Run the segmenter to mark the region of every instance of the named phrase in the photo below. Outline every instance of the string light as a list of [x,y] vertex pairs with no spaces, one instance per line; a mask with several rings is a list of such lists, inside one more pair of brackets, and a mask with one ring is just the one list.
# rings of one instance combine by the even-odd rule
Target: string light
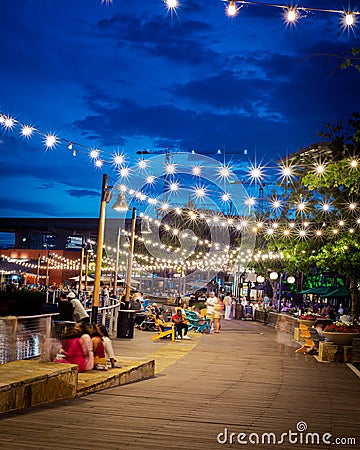
[[21,135],[26,138],[30,138],[32,135],[35,129],[32,127],[27,125],[23,125],[21,129]]
[[44,143],[45,143],[45,147],[48,149],[52,149],[53,148],[58,144],[58,140],[56,136],[52,134],[47,134],[49,135],[46,135]]
[[348,11],[332,9],[328,9],[316,7],[307,7],[298,5],[295,7],[282,4],[270,3],[264,3],[255,1],[237,0],[224,0],[229,4],[226,8],[226,14],[229,16],[236,16],[239,9],[238,5],[244,6],[245,5],[268,7],[278,8],[283,10],[283,16],[286,24],[295,24],[300,18],[300,12],[305,12],[304,16],[306,16],[308,12],[332,13],[339,14],[343,18],[343,22],[344,26],[349,28],[355,26],[355,16],[360,14],[360,12],[354,11]]

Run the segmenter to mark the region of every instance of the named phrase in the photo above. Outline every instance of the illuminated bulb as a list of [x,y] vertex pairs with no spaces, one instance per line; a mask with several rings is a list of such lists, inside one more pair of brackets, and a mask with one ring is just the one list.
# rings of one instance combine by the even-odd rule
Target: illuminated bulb
[[240,223],[241,227],[246,228],[248,226],[248,222],[246,220],[242,220]]
[[146,169],[148,164],[149,163],[145,160],[143,159],[138,162],[138,167],[142,170]]
[[77,152],[75,148],[72,153],[72,156],[75,157],[77,156]]
[[169,209],[169,204],[168,203],[164,203],[161,205],[161,209],[164,211],[167,211],[165,210]]
[[292,228],[296,227],[295,226],[295,223],[291,222],[290,224],[289,222],[289,227]]
[[286,14],[286,18],[287,22],[292,23],[294,23],[298,18],[298,13],[296,9],[291,7],[289,9],[288,7]]
[[179,189],[179,184],[176,182],[172,182],[169,187],[170,191],[175,192],[177,192]]
[[282,173],[283,177],[287,178],[292,176],[293,175],[292,171],[290,167],[283,167],[282,169]]
[[119,171],[121,177],[126,178],[130,175],[130,171],[129,167],[123,167],[122,169],[121,167],[120,173]]
[[165,172],[168,174],[174,174],[176,172],[176,168],[175,164],[170,163],[165,166]]
[[323,174],[325,170],[325,169],[324,165],[318,165],[316,168],[316,172],[319,174]]
[[21,132],[22,136],[26,137],[30,137],[32,134],[34,130],[34,128],[33,127],[24,125],[21,130]]
[[3,123],[3,124],[5,128],[10,129],[14,127],[15,123],[14,119],[13,119],[10,117],[6,117]]
[[267,230],[267,234],[270,235],[274,234],[274,229],[270,228],[268,229]]
[[354,233],[354,229],[352,227],[350,230],[349,228],[349,233],[352,233],[350,234]]
[[301,211],[304,211],[305,209],[305,204],[304,202],[300,202],[297,206],[297,209]]
[[260,179],[262,174],[260,169],[258,168],[253,168],[250,173],[251,177],[254,179]]
[[360,224],[360,219],[357,219],[357,224]]
[[47,148],[51,148],[55,147],[55,146],[58,142],[58,141],[55,135],[47,135],[45,139],[45,145]]
[[290,234],[290,230],[286,229],[285,229],[283,233],[285,237],[286,236],[289,236]]
[[223,202],[227,202],[231,199],[230,198],[229,194],[225,193],[224,193],[221,198]]
[[176,0],[165,0],[166,5],[168,9],[176,9],[176,8],[178,5],[178,1]]
[[205,197],[206,193],[206,192],[205,188],[201,187],[199,187],[195,189],[195,193],[196,197],[201,198]]
[[350,27],[354,25],[354,17],[352,13],[348,12],[347,14],[346,12],[345,18],[345,22],[346,26]]
[[356,204],[354,203],[350,203],[349,205],[349,209],[354,210],[356,209]]
[[339,222],[339,226],[344,226],[345,224],[344,220],[340,220]]
[[202,170],[201,166],[193,166],[191,171],[192,173],[192,175],[197,176],[201,176],[201,172]]
[[116,154],[113,159],[115,165],[120,165],[124,163],[124,159],[123,155],[117,154]]
[[71,141],[68,146],[68,149],[71,150],[73,149],[73,144]]
[[323,211],[328,211],[330,208],[330,204],[326,203],[325,202],[322,206]]
[[299,233],[300,236],[303,237],[306,235],[306,231],[304,230],[300,230]]
[[352,168],[354,168],[358,166],[358,161],[355,159],[353,159],[350,164]]
[[153,184],[155,181],[155,176],[149,175],[148,177],[147,175],[146,182],[148,184]]
[[181,215],[182,213],[182,212],[181,208],[176,207],[178,208],[175,209],[175,213],[178,215]]
[[99,155],[99,151],[96,149],[92,149],[90,152],[90,158],[95,159],[97,159]]
[[255,199],[252,197],[250,197],[246,199],[245,202],[246,205],[253,206],[255,203]]
[[279,227],[279,224],[275,222],[272,224],[272,226],[275,230],[276,229]]
[[316,232],[316,236],[321,236],[322,235],[322,231],[321,230],[317,230]]
[[95,166],[99,168],[101,168],[103,165],[103,161],[101,159],[97,159],[95,162]]
[[272,203],[272,207],[275,209],[276,209],[280,208],[281,204],[282,203],[278,200],[274,200]]
[[222,167],[218,170],[219,176],[220,178],[227,179],[231,175],[231,171],[229,167],[227,166],[220,166]]
[[333,234],[337,234],[338,232],[338,230],[336,229],[334,229],[332,230]]
[[227,8],[227,15],[231,17],[235,16],[237,13],[238,9],[236,7],[235,1],[233,0],[231,0]]

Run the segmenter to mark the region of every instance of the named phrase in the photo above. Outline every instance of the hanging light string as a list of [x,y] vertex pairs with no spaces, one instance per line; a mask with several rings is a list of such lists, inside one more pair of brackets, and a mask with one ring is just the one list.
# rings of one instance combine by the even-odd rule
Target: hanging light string
[[293,24],[301,18],[301,12],[305,13],[310,12],[333,13],[341,15],[344,27],[352,28],[355,24],[355,16],[360,14],[358,11],[344,10],[328,9],[316,7],[312,7],[296,6],[272,3],[265,3],[253,1],[237,0],[225,0],[226,5],[226,14],[233,17],[237,15],[243,6],[257,6],[277,8],[282,10],[285,23],[289,24]]
[[[121,181],[118,187],[120,191],[133,195],[134,200],[140,202],[146,202],[150,205],[154,206],[158,205],[158,210],[165,215],[171,207],[169,202],[161,202],[140,190],[135,190],[125,184],[131,175],[131,169],[125,165],[125,156],[121,154],[114,154],[111,160],[100,159],[101,150],[91,149],[81,144],[76,143],[69,139],[65,139],[52,134],[46,134],[32,126],[23,123],[0,112],[0,124],[5,130],[14,131],[16,127],[21,127],[20,134],[25,138],[29,138],[35,134],[42,136],[46,148],[51,149],[60,144],[66,144],[67,148],[72,151],[77,149],[84,153],[87,153],[94,162],[95,166],[101,168],[106,161],[116,167]],[[236,218],[227,217],[225,221],[224,215],[216,214],[212,216],[201,212],[198,217],[195,210],[188,213],[195,218],[205,219],[207,223],[218,223],[223,226],[234,226],[238,231],[246,227],[249,218],[253,215],[257,200],[253,197],[249,196],[243,200],[245,204],[249,209],[249,217]],[[278,167],[280,184],[292,182],[296,177],[296,171],[299,167],[304,169],[305,165],[293,165],[291,160],[282,160]],[[251,165],[248,171],[248,176],[251,182],[262,184],[266,175],[265,166]],[[231,184],[231,178],[234,170],[229,166],[221,163],[214,172],[214,176],[221,177],[225,181]],[[323,176],[327,169],[327,164],[324,162],[308,165],[318,176]],[[203,200],[207,193],[207,188],[198,184],[193,190],[195,200]],[[295,205],[293,214],[310,214],[310,211],[306,211],[307,206],[305,201],[301,200]],[[269,200],[274,213],[284,207],[282,198],[273,197]],[[144,173],[144,184],[151,187],[157,177],[149,172]],[[330,210],[339,212],[339,208],[335,209],[329,201],[318,201],[324,212]],[[359,207],[357,203],[349,199],[349,204],[344,206],[347,212],[356,213]],[[349,157],[349,170],[358,170],[360,161],[355,157]],[[176,162],[165,165],[164,172],[171,175],[176,175]],[[140,170],[145,171],[149,169],[146,160],[142,159],[136,163]],[[201,167],[193,166],[190,173],[194,177],[201,177]],[[231,196],[225,192],[220,193],[224,204],[231,202]],[[170,188],[179,192],[181,188],[176,181],[170,181]],[[359,220],[356,216],[356,224],[350,224],[349,232],[352,233],[355,227],[359,225]],[[275,226],[268,226],[267,231],[268,235],[275,234]],[[261,227],[251,225],[254,232],[259,232]],[[338,234],[337,228],[333,228],[334,235]],[[175,211],[181,211],[180,207],[174,207]],[[284,234],[290,231],[285,229]],[[305,231],[300,230],[303,236]],[[343,225],[339,229],[344,230]]]
[[[150,186],[154,184],[159,177],[152,175],[149,171],[148,161],[143,158],[138,159],[134,168],[126,165],[126,161],[131,159],[130,156],[123,153],[115,152],[111,153],[98,148],[94,148],[78,143],[71,139],[61,137],[54,133],[45,133],[31,125],[22,122],[0,111],[0,126],[6,131],[13,132],[20,127],[19,133],[21,137],[28,139],[37,135],[41,137],[44,145],[47,150],[52,150],[61,145],[65,146],[69,150],[76,156],[78,152],[87,155],[94,164],[95,168],[102,168],[104,164],[108,164],[115,168],[120,178],[125,180],[131,177],[132,172],[139,169],[145,173],[144,183]],[[262,183],[266,178],[265,169],[276,169],[278,172],[278,178],[281,183],[287,183],[296,177],[296,170],[305,166],[298,164],[293,164],[289,161],[284,159],[276,166],[271,166],[250,164],[247,171],[247,178],[252,183]],[[234,174],[233,168],[228,165],[219,163],[218,167],[214,171],[214,176],[230,183],[232,183],[231,179]],[[164,171],[166,175],[174,176],[177,171],[177,162],[165,164]],[[327,166],[320,163],[306,166],[319,174],[323,174]],[[191,176],[200,178],[202,174],[202,167],[195,165],[191,167]],[[200,186],[194,187],[194,197],[199,198],[206,195],[206,189],[201,190]],[[174,180],[169,185],[169,192],[177,192],[181,187]],[[359,159],[354,157],[349,159],[350,168],[356,168],[359,164]],[[231,199],[226,197],[226,192],[221,193],[224,203]],[[123,189],[123,185],[119,185],[119,190]],[[177,152],[171,153],[175,157]],[[200,151],[198,155],[203,155]]]

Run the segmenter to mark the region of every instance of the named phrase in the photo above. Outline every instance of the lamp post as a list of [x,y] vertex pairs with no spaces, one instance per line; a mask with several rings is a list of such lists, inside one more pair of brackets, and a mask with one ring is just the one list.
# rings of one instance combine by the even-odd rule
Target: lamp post
[[80,266],[79,283],[79,290],[81,293],[82,287],[83,270],[84,268],[84,256],[85,248],[85,244],[83,241],[81,249]]
[[279,276],[280,275],[276,272],[275,271],[271,272],[269,276],[271,281],[272,289],[273,293],[272,298],[274,304],[277,298],[275,286],[275,283]]
[[115,297],[117,296],[117,281],[118,277],[119,259],[120,243],[121,231],[119,226],[117,234],[116,249],[115,272],[114,270],[114,287],[113,289]]
[[37,266],[36,281],[36,286],[38,289],[39,285],[40,268],[41,260],[41,256],[42,255],[38,254],[37,262]]
[[134,206],[132,209],[131,232],[129,253],[127,263],[126,279],[125,290],[125,309],[128,309],[129,304],[130,300],[131,280],[132,270],[133,257],[134,247],[135,235],[136,213],[136,209]]
[[49,270],[50,260],[52,257],[52,256],[49,251],[48,253],[47,260],[46,273],[46,277],[45,284],[47,288],[49,285]]
[[105,213],[106,205],[111,199],[112,195],[108,185],[108,175],[103,173],[102,188],[99,221],[97,249],[95,271],[93,298],[91,317],[92,323],[97,323],[98,310],[99,306],[100,283],[101,277],[102,256],[103,248],[104,235],[105,223]]

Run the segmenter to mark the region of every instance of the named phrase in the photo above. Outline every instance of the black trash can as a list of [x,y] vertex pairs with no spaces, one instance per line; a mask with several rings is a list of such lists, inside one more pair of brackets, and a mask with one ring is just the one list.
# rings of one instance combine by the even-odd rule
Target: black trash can
[[117,323],[117,338],[133,338],[134,334],[134,330],[135,316],[136,311],[134,310],[119,310],[118,318]]

